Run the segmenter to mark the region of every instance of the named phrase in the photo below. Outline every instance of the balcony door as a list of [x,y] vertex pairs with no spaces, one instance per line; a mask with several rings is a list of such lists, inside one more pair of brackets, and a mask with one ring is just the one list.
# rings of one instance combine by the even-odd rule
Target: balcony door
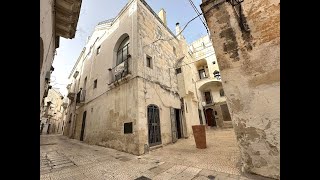
[[214,113],[213,109],[209,108],[210,109],[206,109],[206,117],[208,127],[209,126],[213,126],[211,127],[216,126],[215,116]]

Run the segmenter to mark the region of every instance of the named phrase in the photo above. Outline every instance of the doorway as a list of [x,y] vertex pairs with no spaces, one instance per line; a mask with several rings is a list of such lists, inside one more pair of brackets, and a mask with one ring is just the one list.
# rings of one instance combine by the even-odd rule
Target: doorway
[[148,125],[148,135],[149,147],[161,144],[161,137],[160,122],[159,113],[159,109],[157,106],[153,105],[149,105],[147,109]]
[[175,115],[176,125],[177,133],[177,137],[179,140],[182,136],[182,132],[181,134],[182,131],[181,120],[180,116],[181,118],[180,113],[180,109],[175,109]]
[[227,104],[223,104],[219,107],[221,107],[222,114],[223,116],[223,120],[226,121],[231,121],[231,117],[229,112]]
[[206,117],[208,126],[212,126],[210,127],[216,126],[215,116],[214,113],[213,109],[209,108],[207,109],[206,110]]
[[86,111],[84,111],[83,116],[82,125],[81,130],[80,141],[83,141],[84,135],[85,126],[86,118]]

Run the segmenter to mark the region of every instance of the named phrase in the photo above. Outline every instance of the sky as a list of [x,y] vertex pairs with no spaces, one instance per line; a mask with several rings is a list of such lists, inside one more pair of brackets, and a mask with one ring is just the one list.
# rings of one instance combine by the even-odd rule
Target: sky
[[[68,77],[83,48],[85,45],[87,37],[92,35],[95,26],[100,22],[115,17],[129,0],[82,0],[82,3],[75,38],[71,39],[60,38],[60,44],[58,49],[57,47],[57,54],[54,59],[53,66],[55,69],[52,74],[51,79],[51,85],[59,90],[64,95],[68,94],[66,87],[68,83]],[[188,0],[145,0],[156,13],[158,13],[162,7],[166,11],[167,25],[172,32],[175,33],[175,25],[178,21],[182,29],[186,23],[197,15],[195,11]],[[191,22],[182,33],[186,39],[188,43],[190,43],[207,34],[207,30],[199,18],[197,18]],[[202,12],[200,8],[201,0],[192,0],[200,13]]]

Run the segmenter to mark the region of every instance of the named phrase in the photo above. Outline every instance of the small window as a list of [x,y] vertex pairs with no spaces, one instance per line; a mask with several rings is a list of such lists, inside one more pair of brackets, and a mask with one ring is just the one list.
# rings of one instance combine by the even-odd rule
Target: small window
[[124,123],[124,134],[129,134],[133,133],[133,131],[132,122],[128,122],[130,123]]
[[181,69],[182,68],[177,68],[176,70],[176,74],[178,74],[182,72]]
[[94,88],[93,86],[94,89],[97,88],[97,78],[94,82]]
[[97,55],[100,53],[101,47],[100,45],[97,49]]
[[221,97],[225,96],[224,91],[223,89],[220,89],[220,95]]
[[204,93],[206,104],[211,104],[212,103],[212,99],[211,94],[210,92],[204,92]]
[[217,111],[214,111],[215,115],[217,115]]
[[151,66],[153,66],[152,62],[152,58],[151,57],[147,55],[146,60],[146,66],[152,69],[153,67]]
[[173,52],[175,55],[176,56],[177,56],[176,52],[176,48],[174,46],[173,48]]
[[200,79],[203,79],[207,77],[204,69],[200,69],[199,71],[198,69]]

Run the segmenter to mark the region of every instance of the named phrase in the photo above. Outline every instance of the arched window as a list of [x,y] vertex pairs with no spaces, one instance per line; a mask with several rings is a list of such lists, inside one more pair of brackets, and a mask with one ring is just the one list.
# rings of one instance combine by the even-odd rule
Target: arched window
[[121,43],[119,46],[118,50],[117,51],[117,56],[116,65],[118,65],[127,60],[128,59],[129,49],[129,36],[127,36]]

